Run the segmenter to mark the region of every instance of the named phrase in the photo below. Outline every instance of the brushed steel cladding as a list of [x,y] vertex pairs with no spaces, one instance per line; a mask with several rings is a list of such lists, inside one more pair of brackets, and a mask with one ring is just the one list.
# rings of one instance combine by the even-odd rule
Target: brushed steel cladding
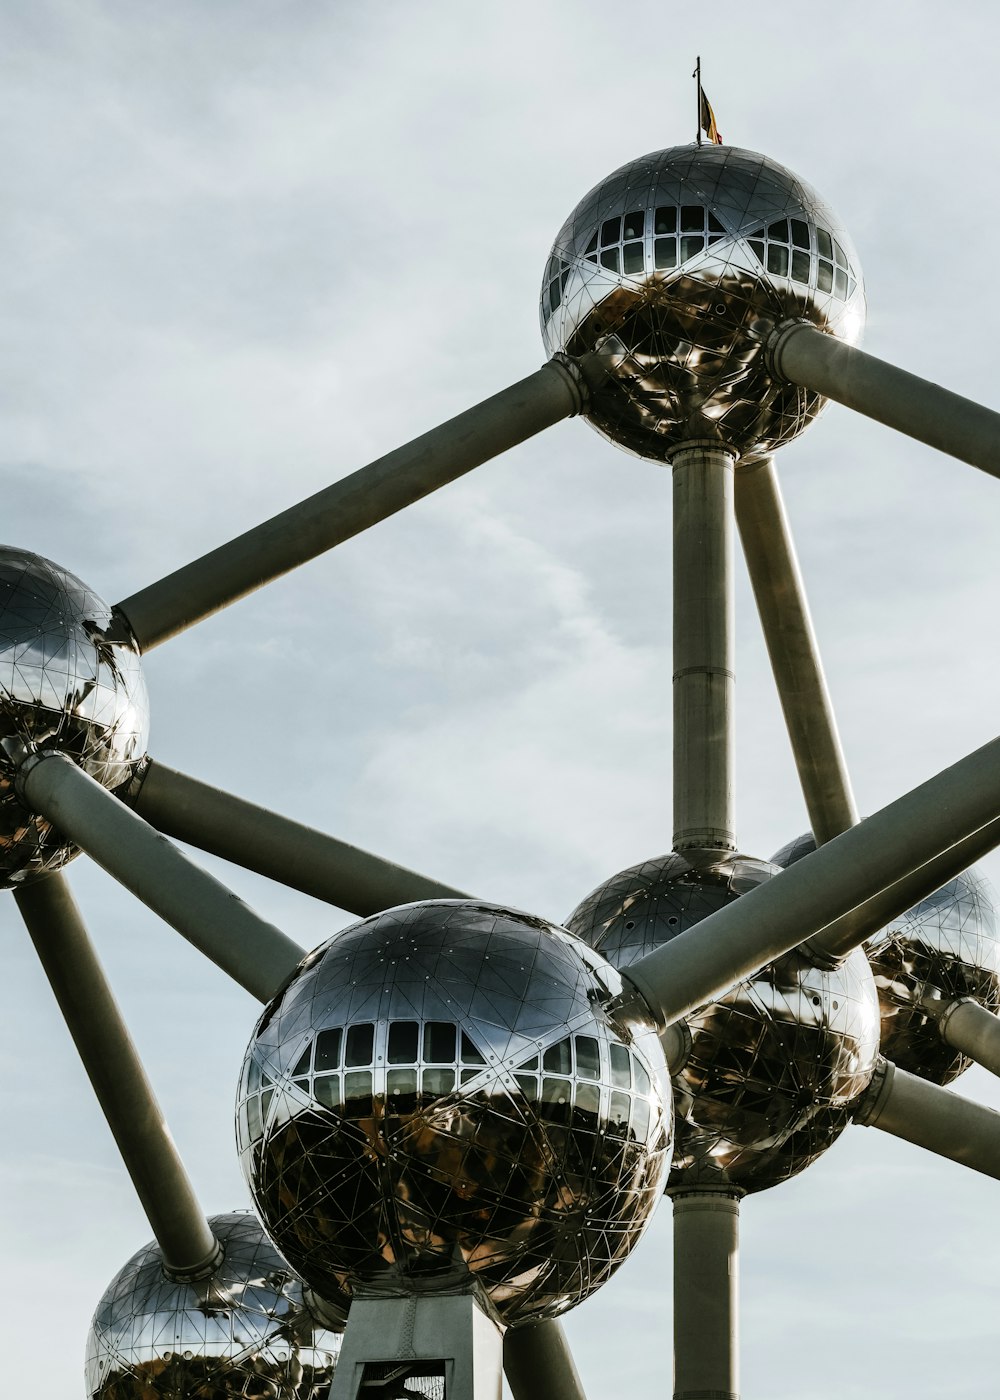
[[816,393],[774,379],[767,368],[764,345],[774,328],[788,319],[804,319],[853,345],[860,341],[865,319],[865,298],[858,254],[840,219],[809,185],[770,158],[740,148],[691,144],[649,154],[620,167],[584,197],[558,233],[545,271],[539,312],[547,354],[602,352],[613,366],[609,379],[593,393],[585,414],[595,428],[617,445],[643,457],[664,461],[683,440],[712,439],[739,455],[767,453],[796,437],[816,417],[824,402]]
[[[851,1120],[851,1105],[871,1079],[878,1050],[878,1008],[871,972],[862,952],[855,953],[835,972],[820,971],[793,952],[735,985],[725,996],[693,1013],[686,1022],[692,1040],[687,1061],[673,1076],[676,1142],[668,1187],[724,1182],[752,1192],[766,1189],[799,1173],[831,1145]],[[742,855],[716,861],[674,853],[638,864],[603,883],[574,910],[565,925],[622,969],[779,872],[774,865]]]
[[[971,997],[992,1012],[1000,1012],[1000,945],[997,934],[996,895],[991,883],[972,867],[894,920],[863,945],[875,978],[881,1012],[881,1052],[897,1066],[928,1081],[947,1086],[967,1069],[973,1062],[942,1039],[931,1007],[961,997]],[[816,848],[809,833],[784,847],[773,857],[776,863],[789,864]]]
[[391,909],[352,926],[316,949],[265,1011],[246,1055],[238,1095],[237,1136],[243,1168],[268,1231],[302,1277],[334,1307],[344,1307],[357,1288],[397,1294],[447,1285],[474,1275],[507,1325],[558,1315],[588,1296],[619,1267],[640,1237],[664,1186],[671,1149],[670,1087],[659,1039],[648,1029],[611,1023],[604,1008],[622,985],[614,969],[578,939],[541,919],[490,904],[438,900]]
[[114,791],[129,783],[146,754],[149,722],[148,701],[137,649],[127,643],[106,641],[104,634],[111,621],[111,608],[75,576],[36,554],[0,545],[0,887],[10,887],[34,875],[61,867],[78,849],[64,841],[44,819],[25,808],[15,794],[14,779],[18,765],[29,753],[51,749],[68,755],[101,784]]
[[98,1305],[88,1337],[86,1363],[86,1393],[90,1400],[221,1400],[225,1397],[279,1397],[283,1400],[327,1400],[342,1337],[317,1326],[303,1303],[303,1286],[267,1238],[255,1216],[242,1212],[215,1216],[209,1223],[224,1249],[224,1259],[212,1277],[187,1284],[165,1275],[159,1246],[152,1242],[137,1253],[116,1276]]

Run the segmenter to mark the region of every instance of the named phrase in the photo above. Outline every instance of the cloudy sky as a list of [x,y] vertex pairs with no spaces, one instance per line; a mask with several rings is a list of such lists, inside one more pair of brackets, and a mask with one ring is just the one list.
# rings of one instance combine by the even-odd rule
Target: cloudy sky
[[[767,152],[815,184],[850,226],[867,272],[870,352],[996,405],[991,236],[1000,221],[994,57],[1000,23],[986,3],[705,6],[567,0],[408,4],[11,1],[0,7],[0,256],[0,447],[4,540],[59,560],[112,601],[520,377],[541,363],[536,294],[552,237],[581,195],[628,157],[692,139],[696,53],[726,141]],[[457,885],[560,919],[602,878],[670,846],[670,474],[614,450],[579,421],[566,423],[149,655],[153,754],[163,761]],[[995,735],[999,681],[994,654],[1000,483],[835,407],[779,463],[860,808],[869,812]],[[997,1185],[869,1130],[851,1129],[821,1163],[744,1207],[744,1391],[749,1400],[979,1397],[995,1387]],[[2,904],[0,1305],[6,1391],[42,1400],[80,1396],[85,1328],[104,1286],[149,1234],[14,908]],[[82,858],[69,874],[207,1211],[246,1204],[232,1140],[234,1080],[256,1013],[252,1001]],[[619,1277],[566,1321],[591,1400],[669,1392],[670,1214],[663,1209]],[[807,825],[743,573],[738,580],[739,822],[743,849],[764,858]],[[337,910],[214,865],[258,909],[310,947],[349,920]],[[961,1092],[1000,1106],[996,1084],[974,1070]]]

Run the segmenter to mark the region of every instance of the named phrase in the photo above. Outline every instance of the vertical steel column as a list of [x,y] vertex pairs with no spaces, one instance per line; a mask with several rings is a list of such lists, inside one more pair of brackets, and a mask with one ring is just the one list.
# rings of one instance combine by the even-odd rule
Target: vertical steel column
[[733,595],[733,456],[715,443],[694,441],[681,446],[673,455],[673,737],[674,848],[679,851],[693,849],[736,850],[732,776],[733,760],[734,652]]
[[15,890],[15,899],[163,1255],[164,1264],[172,1273],[194,1278],[210,1271],[220,1254],[220,1246],[208,1226],[71,893],[62,876],[54,873]]
[[706,1186],[672,1191],[674,1214],[674,1400],[739,1400],[738,1306],[739,1302],[739,1201],[744,1193],[739,1188]]
[[735,488],[736,519],[765,640],[816,845],[821,845],[857,823],[858,815],[846,767],[773,459],[767,458],[741,466],[736,473]]

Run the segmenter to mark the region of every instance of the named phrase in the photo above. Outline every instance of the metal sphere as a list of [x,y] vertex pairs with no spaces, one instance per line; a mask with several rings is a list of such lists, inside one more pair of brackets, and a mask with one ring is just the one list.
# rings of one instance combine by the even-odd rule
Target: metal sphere
[[661,1046],[652,1031],[611,1022],[605,1008],[622,984],[613,968],[568,932],[530,915],[467,901],[437,901],[394,908],[347,928],[315,951],[265,1011],[246,1055],[239,1091],[237,1137],[244,1171],[269,1232],[303,1278],[336,1306],[360,1289],[399,1293],[475,1277],[507,1325],[560,1314],[596,1290],[627,1257],[652,1214],[669,1166],[671,1137],[670,1088]]
[[[953,879],[867,940],[863,946],[874,975],[880,1005],[882,1053],[898,1067],[941,1086],[950,1083],[970,1067],[972,1061],[945,1041],[938,1028],[936,1014],[955,998],[970,997],[992,1012],[1000,1012],[1000,944],[997,931],[996,896],[991,883],[973,867]],[[773,858],[776,864],[788,865],[816,848],[809,832],[782,848]]]
[[[821,971],[793,951],[735,986],[726,995],[687,1017],[691,1048],[683,1066],[673,1074],[676,1144],[668,1188],[714,1182],[733,1184],[749,1192],[764,1190],[799,1173],[832,1144],[850,1120],[851,1106],[872,1077],[878,1049],[878,1008],[871,972],[862,953],[852,954],[836,972]],[[779,872],[774,865],[741,855],[717,859],[676,853],[643,862],[607,880],[582,902],[565,923],[618,968],[625,968]]]
[[109,641],[105,634],[112,619],[111,608],[75,576],[40,556],[0,545],[0,866],[0,889],[10,887],[30,877],[60,867],[76,854],[76,848],[60,837],[44,819],[24,807],[15,791],[15,775],[20,762],[33,751],[56,750],[71,757],[92,777],[113,791],[130,783],[145,755],[148,736],[148,701],[137,648],[125,641]]
[[818,395],[772,377],[764,350],[769,336],[783,321],[802,318],[854,345],[860,340],[866,314],[860,262],[845,227],[811,187],[773,160],[751,151],[709,144],[680,146],[643,156],[612,173],[585,196],[558,233],[544,274],[540,311],[543,337],[549,355],[600,353],[611,367],[610,377],[592,393],[586,416],[596,429],[619,446],[644,457],[666,461],[681,442],[710,438],[740,455],[769,452],[796,437],[816,417],[824,402]]
[[115,1277],[97,1307],[88,1338],[86,1368],[88,1400],[223,1400],[227,1397],[258,1397],[273,1400],[326,1400],[342,1338],[317,1326],[303,1300],[303,1286],[265,1235],[256,1217],[242,1212],[215,1216],[209,1223],[224,1249],[224,1258],[211,1277],[185,1284],[165,1274],[160,1249],[154,1242],[141,1249]]

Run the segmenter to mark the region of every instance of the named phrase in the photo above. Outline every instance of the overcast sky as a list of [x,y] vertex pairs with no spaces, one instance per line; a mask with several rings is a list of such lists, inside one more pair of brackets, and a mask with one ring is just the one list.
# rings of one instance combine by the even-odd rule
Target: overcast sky
[[[629,157],[693,139],[695,54],[725,141],[766,152],[811,181],[851,228],[867,274],[870,352],[997,406],[992,235],[1000,220],[995,56],[1000,22],[987,4],[697,5],[556,0],[483,4],[10,1],[0,7],[0,259],[0,465],[5,541],[55,558],[112,601],[531,371],[541,362],[537,291],[552,237],[585,191]],[[560,920],[604,877],[670,846],[670,473],[620,453],[578,421],[566,423],[149,655],[153,754],[163,761],[452,883]],[[997,732],[996,602],[1000,483],[835,407],[778,461],[860,807],[871,812]],[[996,1389],[998,1184],[857,1127],[801,1177],[744,1205],[744,1390],[747,1400],[971,1400]],[[46,1400],[81,1397],[85,1329],[103,1288],[150,1235],[10,900],[2,903],[0,1308],[6,1393]],[[251,1000],[83,858],[68,872],[207,1211],[248,1203],[232,1142],[234,1082],[257,1011]],[[662,1208],[631,1261],[566,1323],[591,1400],[669,1394],[670,1217]],[[738,810],[742,848],[763,858],[807,826],[745,577],[738,578]],[[216,864],[243,897],[309,947],[349,921],[345,914]],[[973,1070],[960,1091],[1000,1106],[996,1082]]]

